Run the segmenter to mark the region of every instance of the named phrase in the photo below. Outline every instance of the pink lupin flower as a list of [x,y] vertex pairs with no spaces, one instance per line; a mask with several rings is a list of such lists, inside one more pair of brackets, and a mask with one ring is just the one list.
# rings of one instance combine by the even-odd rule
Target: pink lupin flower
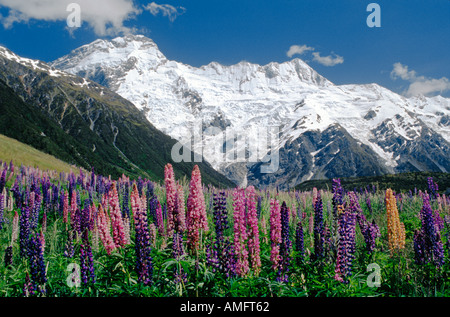
[[248,237],[246,225],[245,189],[236,188],[233,193],[233,205],[234,211],[233,215],[234,219],[234,245],[236,257],[236,271],[238,275],[242,276],[246,275],[249,269],[247,242]]
[[100,237],[101,240],[105,248],[108,255],[110,255],[113,250],[115,250],[116,247],[110,233],[110,222],[108,214],[103,210],[102,204],[100,204],[98,208],[97,221],[98,229]]
[[290,211],[290,216],[292,223],[296,223],[297,214],[296,209],[295,203],[292,203],[292,205]]
[[127,245],[128,244],[129,244],[131,240],[130,227],[130,219],[128,217],[124,217],[123,220],[124,233],[124,237]]
[[208,231],[208,226],[206,212],[206,207],[203,192],[201,180],[201,174],[199,169],[197,165],[195,165],[191,175],[191,180],[189,186],[189,194],[187,202],[187,241],[189,250],[194,253],[198,250],[199,246],[200,236],[200,230]]
[[254,186],[249,186],[246,190],[246,203],[247,215],[248,237],[248,247],[250,259],[250,263],[252,268],[257,275],[261,267],[260,250],[259,231],[257,214],[256,201],[256,195]]
[[312,206],[315,206],[318,196],[318,191],[316,187],[314,187],[312,193]]
[[76,211],[78,207],[77,206],[77,192],[74,190],[72,190],[71,196],[70,207],[70,211],[69,209],[70,215],[70,220],[72,225],[75,223]]
[[19,216],[16,209],[13,219],[12,230],[11,242],[11,246],[14,244],[18,237],[19,227]]
[[278,200],[271,199],[270,204],[270,226],[271,248],[271,254],[270,259],[272,263],[272,269],[277,270],[280,257],[280,245],[282,241],[281,238],[281,232],[282,228],[281,221],[281,212],[280,206]]
[[181,184],[177,183],[176,186],[176,195],[174,217],[174,230],[181,233],[182,232],[186,231],[186,214],[185,207],[184,192],[183,188]]
[[160,203],[161,202],[157,201],[156,215],[158,230],[158,232],[161,236],[164,235],[164,224],[162,212],[162,208]]
[[150,223],[149,226],[149,239],[153,247],[154,245],[155,247],[157,234],[157,229],[154,223]]
[[63,222],[67,224],[68,223],[69,205],[69,195],[67,190],[65,190],[64,198],[63,203]]
[[44,233],[41,229],[39,239],[41,244],[42,252],[43,253],[44,253],[45,245],[45,238]]
[[14,201],[12,192],[9,193],[8,205],[8,209],[6,210],[11,211],[13,210],[13,201]]
[[104,209],[104,210],[108,210],[109,208],[109,198],[107,194],[103,194],[101,199],[101,203]]
[[175,182],[175,178],[173,168],[169,162],[165,167],[164,172],[165,181],[166,197],[167,219],[167,233],[169,237],[172,236],[175,224],[174,223],[175,202],[177,195],[177,190]]
[[47,214],[45,210],[44,210],[42,222],[42,231],[45,232],[46,232],[47,226]]
[[34,209],[35,197],[35,195],[36,197],[35,192],[31,191],[33,192],[30,192],[29,204],[30,208],[30,209]]
[[135,221],[135,225],[138,224],[139,224],[140,214],[140,213],[142,209],[142,201],[139,196],[138,190],[136,184],[133,184],[133,187],[130,196],[131,205],[133,216]]
[[111,188],[109,192],[109,197],[110,213],[112,233],[113,239],[116,247],[122,247],[128,243],[125,236],[124,225],[121,213],[118,195],[115,182],[113,182]]

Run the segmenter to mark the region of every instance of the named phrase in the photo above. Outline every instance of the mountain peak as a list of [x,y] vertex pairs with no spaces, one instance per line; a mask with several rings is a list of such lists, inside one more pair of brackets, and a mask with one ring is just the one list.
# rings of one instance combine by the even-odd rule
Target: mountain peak
[[109,65],[112,67],[116,67],[127,61],[133,57],[139,57],[143,59],[153,60],[157,62],[162,60],[166,60],[165,56],[160,52],[157,45],[150,39],[142,35],[135,35],[129,34],[124,36],[114,38],[110,40],[103,39],[99,39],[75,49],[69,54],[52,62],[51,65],[57,68],[64,69],[72,69],[79,70],[82,65]]

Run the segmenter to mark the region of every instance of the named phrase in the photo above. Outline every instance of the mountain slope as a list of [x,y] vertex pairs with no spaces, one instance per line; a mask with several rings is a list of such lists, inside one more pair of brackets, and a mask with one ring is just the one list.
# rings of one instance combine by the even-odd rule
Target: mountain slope
[[[299,58],[283,63],[272,63],[263,66],[244,62],[229,66],[224,66],[214,62],[198,68],[167,59],[159,50],[156,44],[146,37],[129,35],[108,41],[99,40],[79,48],[51,63],[54,67],[101,83],[135,104],[157,128],[178,140],[189,142],[194,127],[202,132],[203,142],[193,143],[193,150],[201,152],[215,168],[240,184],[293,186],[305,180],[327,177],[344,177],[424,170],[446,172],[450,171],[450,100],[439,96],[431,98],[422,97],[406,98],[375,84],[363,85],[336,85],[320,75]],[[320,135],[325,132],[329,135],[336,125],[340,127],[342,137],[338,147],[332,147],[342,155],[329,163],[315,158],[313,154],[326,144],[309,144],[309,134],[314,134],[316,142],[326,142]],[[259,151],[251,150],[249,145],[258,143],[261,139],[257,129],[275,127],[279,129],[275,145]],[[276,173],[277,177],[255,170],[264,165],[260,162],[269,153],[279,153],[281,166]],[[231,150],[245,152],[247,156],[256,155],[256,161],[223,160],[226,146]],[[237,142],[240,138],[246,142]]]
[[[171,161],[171,150],[176,141],[155,128],[133,104],[99,84],[57,70],[42,62],[23,58],[0,46],[0,77],[3,95],[1,105],[7,110],[2,113],[1,120],[8,124],[1,132],[40,149],[72,164],[76,164],[90,170],[93,166],[98,173],[117,177],[124,173],[133,177],[142,176],[157,180],[163,180],[164,164],[171,162],[178,177],[190,176],[194,163],[177,163]],[[205,162],[199,164],[204,182],[228,187],[233,184]],[[21,120],[19,126],[13,123]],[[41,134],[47,136],[42,139]]]
[[63,161],[58,159],[55,157],[46,153],[42,152],[31,146],[27,145],[12,138],[7,137],[4,135],[0,134],[0,161],[8,163],[11,161],[17,166],[23,165],[37,167],[43,171],[52,171],[68,173],[72,171],[77,174],[78,168]]

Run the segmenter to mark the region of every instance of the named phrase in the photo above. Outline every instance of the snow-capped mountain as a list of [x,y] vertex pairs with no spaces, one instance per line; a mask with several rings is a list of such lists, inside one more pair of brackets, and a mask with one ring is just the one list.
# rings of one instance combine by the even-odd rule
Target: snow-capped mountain
[[[450,172],[450,99],[439,96],[406,98],[376,84],[362,85],[335,85],[298,58],[282,63],[271,63],[263,66],[246,62],[225,66],[215,62],[198,68],[167,59],[152,40],[140,35],[130,35],[110,40],[96,40],[51,63],[53,67],[98,82],[127,99],[144,112],[147,118],[156,128],[185,143],[194,140],[191,144],[196,152],[201,152],[214,167],[239,184],[292,186],[309,179],[354,176],[377,175],[392,172],[424,170]],[[268,173],[261,168],[269,164],[275,168]],[[231,150],[236,150],[236,156],[232,156]],[[228,159],[222,157],[224,151]]]
[[[0,133],[27,144],[35,148],[88,171],[94,169],[97,174],[117,178],[125,175],[134,178],[143,177],[158,181],[164,180],[164,166],[171,160],[171,150],[177,141],[155,128],[137,108],[129,101],[108,89],[92,81],[55,69],[41,61],[24,58],[5,48],[0,46]],[[205,184],[221,187],[234,186],[232,182],[205,161],[197,164],[202,172],[202,179]],[[171,162],[175,173],[180,177],[189,177],[194,166],[192,162]]]

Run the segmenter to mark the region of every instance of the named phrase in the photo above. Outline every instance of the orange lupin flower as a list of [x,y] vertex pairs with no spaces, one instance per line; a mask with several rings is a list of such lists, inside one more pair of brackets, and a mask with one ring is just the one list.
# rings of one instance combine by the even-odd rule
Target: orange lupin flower
[[399,249],[403,249],[405,246],[405,229],[404,224],[400,221],[397,206],[396,199],[391,189],[387,189],[385,199],[386,203],[387,219],[388,233],[388,237],[389,247],[392,252]]

